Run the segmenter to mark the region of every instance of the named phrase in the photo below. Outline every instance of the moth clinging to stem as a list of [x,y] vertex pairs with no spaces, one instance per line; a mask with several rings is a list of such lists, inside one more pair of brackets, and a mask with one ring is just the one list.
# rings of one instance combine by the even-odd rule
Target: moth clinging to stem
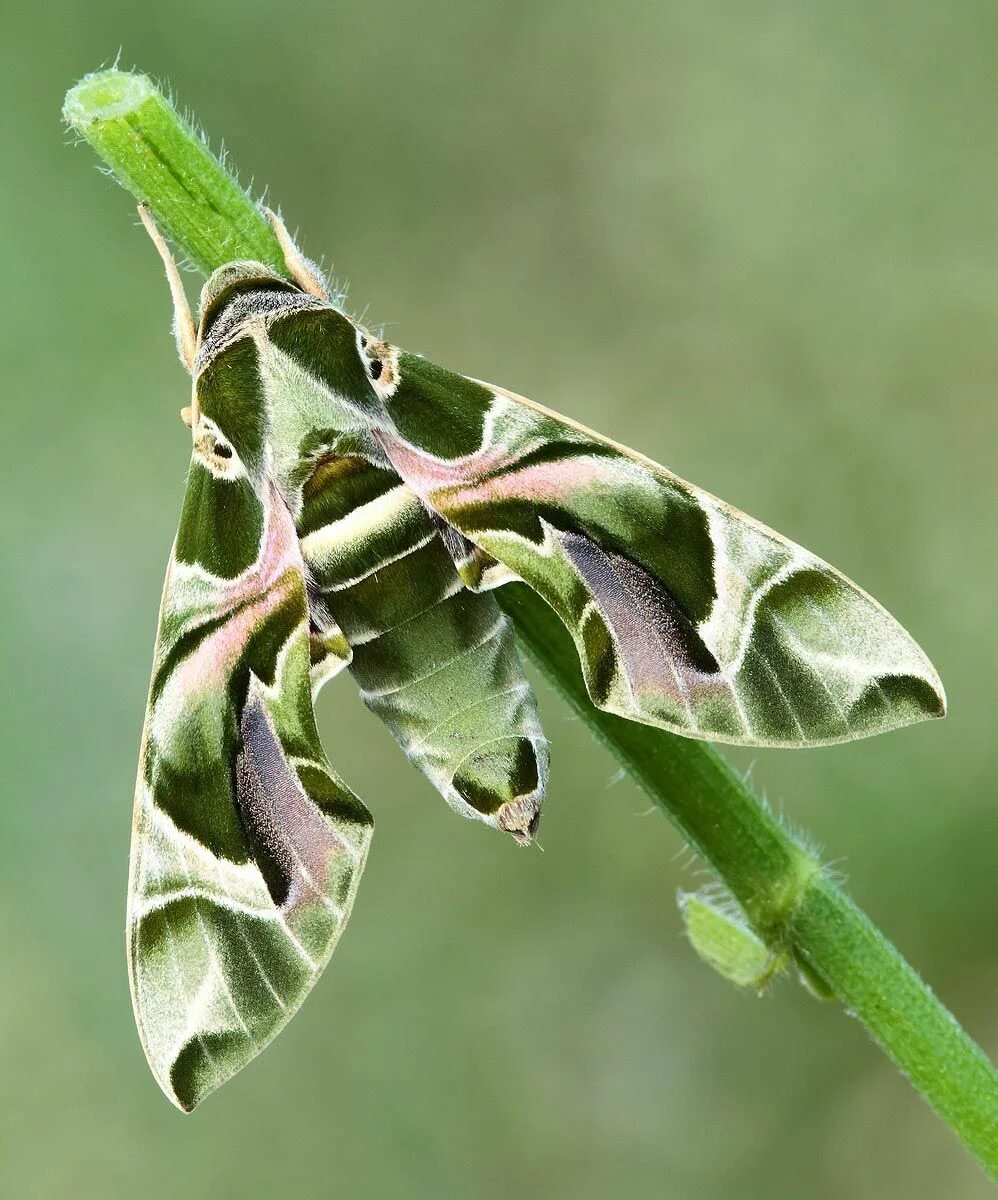
[[538,827],[548,768],[547,745],[510,625],[490,593],[507,582],[523,582],[549,603],[575,641],[590,699],[604,711],[683,735],[745,745],[812,746],[865,736],[944,713],[943,687],[924,653],[889,614],[843,575],[798,546],[647,459],[519,396],[446,370],[375,337],[338,306],[317,269],[298,252],[279,218],[268,214],[286,257],[289,279],[248,260],[223,265],[205,284],[195,328],[176,266],[145,208],[142,217],[163,257],[174,301],[177,348],[192,378],[192,461],[162,602],[136,792],[128,913],[129,969],[137,1024],[150,1065],[168,1097],[188,1111],[257,1054],[294,1014],[328,959],[350,911],[373,831],[372,815],[329,766],[315,729],[313,695],[344,667],[413,762],[456,810],[529,844]]

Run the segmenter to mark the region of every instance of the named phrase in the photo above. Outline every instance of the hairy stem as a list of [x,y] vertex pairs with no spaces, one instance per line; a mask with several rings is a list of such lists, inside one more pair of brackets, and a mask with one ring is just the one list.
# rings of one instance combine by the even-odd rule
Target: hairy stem
[[[514,621],[524,647],[549,679],[715,871],[742,908],[750,925],[772,951],[791,956],[815,991],[838,999],[867,1026],[869,1033],[988,1171],[998,1178],[998,1077],[982,1052],[893,947],[823,871],[817,859],[793,839],[710,746],[600,713],[588,700],[573,644],[552,611],[522,584],[501,589],[497,598]],[[283,257],[267,222],[230,173],[146,76],[111,70],[88,76],[67,94],[63,117],[96,150],[118,181],[152,209],[161,228],[196,267],[206,273],[235,258],[254,258],[283,271]]]
[[223,262],[243,257],[260,261],[281,272],[285,262],[269,224],[222,162],[183,119],[148,77],[112,69],[88,75],[67,93],[62,115],[71,128],[87,140],[112,170],[114,177],[138,199],[148,201],[164,234],[176,244],[193,266],[206,275]]
[[789,952],[814,990],[840,1000],[993,1176],[998,1176],[998,1076],[984,1054],[886,938],[792,838],[711,747],[636,724],[594,709],[588,697],[572,642],[554,613],[522,585],[499,592],[530,655],[575,709],[716,872],[739,903],[756,932],[774,952]]

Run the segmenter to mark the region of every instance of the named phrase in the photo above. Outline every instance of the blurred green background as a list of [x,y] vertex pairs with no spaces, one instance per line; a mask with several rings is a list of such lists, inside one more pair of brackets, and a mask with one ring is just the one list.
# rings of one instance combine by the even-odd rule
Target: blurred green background
[[167,287],[128,197],[97,172],[89,148],[71,148],[57,118],[65,88],[114,56],[168,81],[258,188],[266,184],[312,251],[352,283],[351,301],[405,346],[527,394],[633,445],[814,548],[870,589],[918,636],[948,684],[950,719],[844,748],[732,755],[791,821],[811,831],[865,905],[992,1055],[998,1054],[995,772],[998,299],[998,12],[992,4],[574,2],[127,4],[59,2],[7,10],[3,41],[3,466],[0,488],[4,799],[0,811],[0,1187],[3,1197],[334,1196],[625,1198],[984,1197],[985,1177],[851,1020],[784,980],[763,1000],[738,993],[696,960],[681,934],[673,893],[700,881],[677,836],[551,693],[541,691],[554,767],[540,854],[452,816],[341,679],[322,696],[319,719],[332,760],[375,811],[380,827],[351,927],[321,985],[274,1048],[189,1119],[170,1109],[147,1071],[131,1019],[122,938],[132,786],[162,576],[179,509],[190,439],[177,417],[188,389],[171,344]]

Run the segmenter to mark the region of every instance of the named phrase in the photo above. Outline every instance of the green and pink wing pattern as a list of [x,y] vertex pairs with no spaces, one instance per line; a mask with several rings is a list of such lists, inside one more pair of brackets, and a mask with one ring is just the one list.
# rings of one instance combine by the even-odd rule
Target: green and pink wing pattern
[[254,1057],[292,1017],[327,962],[350,911],[374,826],[369,812],[330,769],[319,743],[311,704],[309,628],[303,565],[292,517],[270,481],[252,481],[235,449],[220,434],[212,449],[196,448],[177,540],[166,578],[136,793],[128,913],[128,956],[134,1007],[146,1056],[165,1093],[187,1111]]
[[471,546],[454,557],[469,586],[491,586],[513,578],[523,580],[551,605],[574,637],[593,704],[621,716],[689,736],[747,745],[808,746],[857,738],[944,714],[943,688],[930,662],[904,629],[868,595],[816,556],[645,458],[514,394],[449,372],[413,354],[397,355],[398,384],[385,401],[392,425],[378,435],[393,466],[428,506]]

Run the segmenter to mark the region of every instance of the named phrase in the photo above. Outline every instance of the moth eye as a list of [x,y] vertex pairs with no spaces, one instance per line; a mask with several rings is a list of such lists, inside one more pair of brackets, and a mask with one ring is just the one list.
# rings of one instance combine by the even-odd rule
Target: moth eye
[[220,442],[216,442],[213,448],[213,452],[216,457],[223,459],[232,459],[232,449],[228,446]]
[[381,360],[375,359],[369,363],[369,368],[372,378],[376,380],[380,378],[382,373],[383,367]]

